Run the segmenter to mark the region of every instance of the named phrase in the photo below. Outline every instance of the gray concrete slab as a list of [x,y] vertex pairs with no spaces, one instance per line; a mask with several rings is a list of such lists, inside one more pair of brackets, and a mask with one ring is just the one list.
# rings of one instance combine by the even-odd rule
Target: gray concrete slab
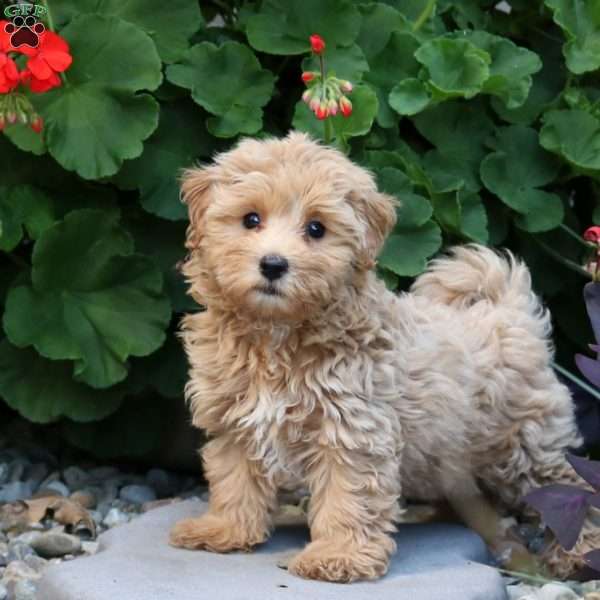
[[302,580],[276,566],[283,558],[302,548],[308,540],[308,530],[300,527],[279,527],[269,542],[250,554],[237,553],[222,555],[171,548],[167,542],[169,528],[179,519],[200,514],[207,505],[194,499],[184,502],[153,510],[128,524],[114,528],[100,537],[101,549],[97,555],[68,562],[50,568],[40,582],[38,597],[43,600],[334,600],[506,600],[506,591],[496,570],[483,564],[489,558],[485,546],[477,535],[460,526],[442,524],[402,525],[397,536],[398,550],[387,575],[379,581],[354,583],[348,585]]

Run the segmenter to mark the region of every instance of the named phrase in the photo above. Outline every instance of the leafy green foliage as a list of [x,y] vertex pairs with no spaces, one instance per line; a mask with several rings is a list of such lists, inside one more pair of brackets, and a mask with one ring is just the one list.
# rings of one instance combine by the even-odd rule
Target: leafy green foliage
[[398,221],[378,260],[378,273],[391,289],[404,288],[443,246],[471,241],[509,247],[528,261],[535,285],[553,310],[559,359],[585,349],[590,337],[580,296],[588,250],[579,237],[587,225],[600,222],[600,86],[600,5],[597,0],[547,0],[543,3],[511,2],[511,14],[501,14],[490,1],[408,1],[288,0],[198,2],[194,0],[52,0],[50,8],[56,30],[68,41],[73,59],[62,86],[31,98],[46,123],[42,137],[21,125],[7,127],[0,139],[0,299],[3,314],[0,348],[0,398],[24,416],[41,424],[58,420],[68,441],[98,453],[140,455],[157,446],[170,402],[181,401],[187,366],[176,333],[180,314],[196,310],[176,265],[185,257],[186,207],[180,202],[178,180],[181,168],[207,161],[245,135],[281,135],[296,127],[323,141],[326,130],[302,101],[301,71],[319,69],[319,58],[309,54],[309,35],[320,34],[326,41],[326,71],[352,82],[352,116],[330,118],[330,141],[376,175],[380,188],[399,198]]

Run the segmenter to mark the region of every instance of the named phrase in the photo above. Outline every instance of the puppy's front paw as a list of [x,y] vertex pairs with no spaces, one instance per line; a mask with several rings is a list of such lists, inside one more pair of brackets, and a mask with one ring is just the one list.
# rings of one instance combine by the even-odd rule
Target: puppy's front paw
[[262,542],[266,539],[266,533],[262,534],[255,532],[246,531],[242,526],[217,515],[207,514],[199,518],[193,518],[180,521],[174,526],[170,533],[170,545],[190,549],[202,549],[214,552],[224,553],[236,550],[249,551],[253,546]]
[[383,549],[373,544],[362,547],[320,540],[311,543],[288,563],[288,570],[292,573],[303,578],[345,583],[361,580],[377,579],[387,572],[389,561],[387,554]]

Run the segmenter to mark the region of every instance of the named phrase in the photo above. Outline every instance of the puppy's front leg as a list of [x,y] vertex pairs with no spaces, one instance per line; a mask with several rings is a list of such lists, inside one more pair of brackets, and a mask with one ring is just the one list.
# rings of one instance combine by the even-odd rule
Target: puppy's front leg
[[307,466],[311,497],[309,519],[312,542],[288,564],[288,569],[295,574],[305,578],[339,582],[349,582],[362,579],[376,579],[387,572],[390,555],[395,551],[395,544],[389,533],[395,530],[393,522],[399,514],[398,499],[400,490],[399,479],[399,464],[394,456],[376,456],[360,451],[341,448],[319,447]]
[[229,436],[224,435],[207,443],[202,452],[205,468],[205,474],[209,482],[210,492],[209,510],[202,517],[179,521],[172,530],[170,536],[171,545],[193,549],[203,549],[215,552],[227,552],[235,550],[249,551],[252,547],[266,540],[271,524],[271,515],[276,503],[276,490],[270,480],[264,476],[260,464],[247,458],[245,448]]

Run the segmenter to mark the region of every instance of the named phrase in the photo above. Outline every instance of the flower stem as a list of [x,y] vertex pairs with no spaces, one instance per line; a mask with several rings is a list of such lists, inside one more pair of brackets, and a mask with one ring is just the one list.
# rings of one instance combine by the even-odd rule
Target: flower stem
[[436,2],[436,0],[428,0],[426,5],[421,13],[415,22],[413,26],[413,31],[418,31],[431,16],[433,12]]
[[552,361],[552,365],[555,370],[566,378],[580,387],[598,400],[600,400],[600,391],[595,388],[563,367]]
[[582,267],[576,263],[562,256],[557,252],[550,247],[539,239],[534,236],[531,236],[538,245],[552,257],[558,262],[569,269],[574,271],[588,279],[592,279],[592,275],[586,270]]
[[330,144],[331,143],[332,135],[332,125],[330,120],[329,117],[328,117],[323,120],[324,126],[324,140],[326,144]]
[[596,246],[586,241],[578,234],[569,227],[563,223],[558,226],[564,231],[571,237],[587,248],[588,250],[592,250],[596,248]]

